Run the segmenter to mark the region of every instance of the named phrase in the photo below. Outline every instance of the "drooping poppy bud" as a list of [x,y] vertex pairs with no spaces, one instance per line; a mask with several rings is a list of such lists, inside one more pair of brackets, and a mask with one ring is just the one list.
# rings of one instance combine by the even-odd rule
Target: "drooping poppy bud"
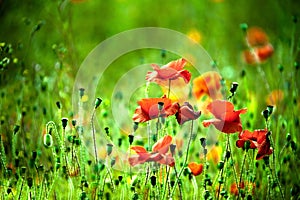
[[107,143],[107,149],[106,147],[108,157],[112,152],[113,146],[113,145],[109,143],[108,145]]
[[96,98],[95,103],[95,109],[96,109],[101,105],[102,101],[102,99],[98,98]]
[[52,147],[53,143],[53,140],[51,135],[47,133],[46,135],[45,133],[43,140],[44,146],[48,148]]

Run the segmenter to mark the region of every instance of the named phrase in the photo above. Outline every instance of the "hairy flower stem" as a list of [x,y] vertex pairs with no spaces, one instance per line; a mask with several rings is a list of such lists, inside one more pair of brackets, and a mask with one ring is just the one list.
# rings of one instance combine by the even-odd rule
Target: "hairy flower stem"
[[92,114],[91,121],[92,133],[94,148],[95,160],[97,166],[98,164],[97,152],[96,139],[95,134],[94,119],[96,109],[94,109]]
[[192,179],[192,184],[194,189],[193,194],[193,199],[197,199],[198,193],[198,187],[197,182],[195,176],[193,176]]
[[[239,190],[241,189],[241,184],[242,180],[243,170],[245,165],[245,161],[247,156],[247,151],[248,153],[247,149],[244,153],[242,164],[240,174],[239,180],[239,184],[237,185],[238,189]],[[240,195],[240,190],[238,193],[238,195],[237,199],[239,199]]]
[[[184,170],[186,166],[187,160],[188,160],[189,150],[192,138],[193,138],[193,121],[194,123],[193,119],[191,122],[190,135],[187,146],[186,152],[186,156],[182,167],[176,179],[176,181],[174,185],[175,186],[178,184],[179,184],[180,177]],[[171,197],[172,197],[175,191],[176,187],[175,187],[174,187],[171,193]]]

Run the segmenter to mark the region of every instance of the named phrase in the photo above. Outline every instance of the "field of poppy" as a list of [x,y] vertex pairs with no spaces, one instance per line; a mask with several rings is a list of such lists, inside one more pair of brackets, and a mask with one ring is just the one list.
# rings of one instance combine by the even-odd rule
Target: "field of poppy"
[[0,199],[248,199],[300,199],[299,140],[300,121],[299,73],[300,51],[299,2],[291,0],[279,2],[268,0],[263,3],[259,1],[206,0],[183,2],[163,1],[158,4],[153,1],[141,1],[133,3],[125,0],[106,2],[90,0],[20,1],[14,0],[8,1],[0,0],[0,111]]

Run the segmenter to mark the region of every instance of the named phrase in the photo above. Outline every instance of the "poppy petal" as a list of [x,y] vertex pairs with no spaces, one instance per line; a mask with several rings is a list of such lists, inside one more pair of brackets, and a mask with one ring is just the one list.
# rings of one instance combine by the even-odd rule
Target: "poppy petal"
[[192,162],[188,164],[188,167],[193,175],[196,176],[200,175],[202,173],[203,169],[203,164],[199,164],[195,162]]
[[172,139],[172,137],[168,135],[166,136],[165,136],[159,140],[153,145],[152,150],[154,152],[159,152],[163,154],[167,153],[168,150],[170,145],[171,145]]

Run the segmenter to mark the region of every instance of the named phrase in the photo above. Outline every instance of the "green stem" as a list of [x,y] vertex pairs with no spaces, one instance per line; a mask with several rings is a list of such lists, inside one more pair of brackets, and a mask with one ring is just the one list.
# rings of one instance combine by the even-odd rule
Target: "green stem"
[[95,132],[94,121],[93,123],[96,109],[94,109],[92,115],[91,119],[92,133],[94,148],[95,159],[96,165],[98,165],[97,150],[96,141]]
[[182,167],[176,179],[176,181],[174,185],[175,186],[172,191],[171,193],[171,197],[172,197],[175,191],[176,187],[176,186],[178,183],[180,179],[180,177],[184,170],[186,166],[187,160],[188,160],[189,150],[191,142],[193,135],[193,119],[191,123],[190,134],[189,140],[188,142],[186,152],[186,156]]
[[[247,154],[247,151],[245,151],[243,159],[240,173],[239,184],[237,186],[239,190],[241,189],[241,185],[243,172],[244,167]],[[238,195],[237,199],[239,199],[240,194],[240,190],[238,193]]]

